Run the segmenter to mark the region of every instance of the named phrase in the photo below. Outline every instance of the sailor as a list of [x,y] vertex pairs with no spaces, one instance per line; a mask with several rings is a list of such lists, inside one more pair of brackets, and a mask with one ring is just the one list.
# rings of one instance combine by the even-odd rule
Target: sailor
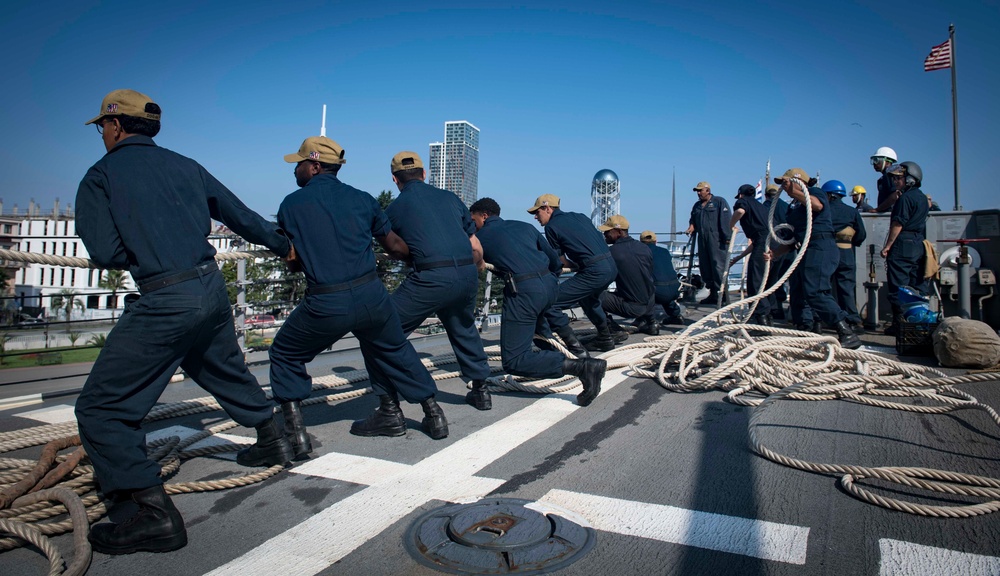
[[606,291],[601,295],[601,304],[606,313],[635,319],[634,327],[637,331],[654,336],[660,333],[653,314],[655,301],[652,254],[650,250],[629,235],[629,222],[623,215],[613,215],[597,229],[602,232],[607,243],[618,270],[615,281],[616,290]]
[[[501,208],[492,198],[481,198],[470,207],[471,215],[476,224],[485,262],[491,264],[498,275],[505,279],[501,332],[501,357],[504,370],[511,374],[536,378],[558,378],[568,374],[579,377],[584,389],[577,397],[578,405],[588,406],[598,396],[607,365],[606,360],[586,357],[569,358],[557,351],[532,349],[532,339],[539,319],[563,315],[554,306],[557,296],[557,280],[562,268],[562,262],[554,250],[533,226],[524,222],[503,220],[500,216]],[[482,411],[491,408],[491,398],[485,387],[474,385],[472,391],[467,394],[466,401]]]
[[887,296],[892,308],[893,323],[885,328],[885,334],[896,334],[902,319],[902,309],[899,302],[898,289],[906,285],[926,295],[927,285],[924,276],[924,266],[926,255],[924,244],[929,207],[926,197],[921,190],[922,170],[915,162],[902,162],[888,168],[886,172],[892,179],[894,202],[891,214],[889,232],[881,253],[887,264]]
[[[588,350],[611,351],[615,345],[608,322],[601,304],[600,296],[617,275],[617,268],[607,245],[588,217],[579,213],[561,211],[559,197],[551,194],[544,194],[537,198],[533,206],[527,210],[545,229],[545,236],[551,246],[561,257],[566,266],[576,266],[576,272],[574,276],[559,284],[559,291],[555,306],[557,310],[563,311],[579,305],[587,317],[596,327],[598,335],[587,344]],[[561,313],[549,326],[565,341],[570,319]]]
[[[832,294],[830,280],[839,260],[839,254],[835,244],[828,199],[821,189],[813,187],[816,181],[800,168],[792,168],[774,180],[793,200],[787,214],[789,224],[793,227],[796,241],[800,245],[804,241],[808,216],[806,204],[805,186],[808,186],[808,200],[812,215],[811,238],[795,274],[799,280],[793,287],[793,302],[798,299],[808,303],[815,315],[837,331],[841,346],[851,349],[860,348],[861,342],[845,321],[846,313],[841,310]],[[765,259],[788,251],[789,247],[784,244],[765,253]]]
[[[752,185],[744,184],[739,187],[733,207],[733,214],[728,226],[735,231],[736,223],[740,224],[749,244],[740,254],[729,261],[730,267],[749,254],[749,258],[743,269],[746,275],[748,295],[756,295],[763,291],[766,279],[764,275],[766,264],[763,256],[768,247],[768,230],[767,225],[768,215],[767,208],[755,199],[756,190]],[[753,316],[749,319],[750,323],[770,326],[772,323],[770,314],[774,301],[772,295],[757,301]]]
[[656,245],[657,239],[656,235],[653,231],[647,230],[640,233],[640,241],[649,247],[653,261],[653,270],[655,303],[663,307],[665,317],[661,324],[662,329],[674,325],[683,325],[684,323],[680,307],[677,302],[680,295],[680,281],[673,265],[673,257],[668,249]]
[[108,153],[89,169],[78,188],[76,228],[92,260],[102,268],[129,270],[142,296],[130,303],[109,335],[74,406],[81,439],[102,492],[109,501],[110,522],[93,525],[88,536],[93,549],[105,554],[124,554],[138,551],[163,552],[181,548],[188,542],[183,520],[164,490],[160,464],[148,459],[142,423],[178,368],[213,395],[236,423],[257,429],[257,443],[239,452],[236,460],[244,466],[278,466],[290,461],[293,453],[273,414],[273,407],[247,367],[238,344],[225,281],[214,259],[215,250],[206,239],[215,218],[250,242],[263,245],[281,257],[294,258],[294,247],[278,228],[247,208],[235,195],[196,162],[156,145],[152,138],[159,133],[161,108],[147,96],[132,90],[114,90],[104,98],[98,115],[85,124],[95,124]]
[[[773,217],[772,228],[786,223],[788,203],[780,197],[780,189],[776,185],[768,183],[765,190],[765,199],[762,204],[770,216],[773,202],[777,204]],[[794,251],[772,261],[771,269],[765,285],[768,289],[781,278],[787,271],[794,259]],[[783,304],[788,298],[788,292],[783,284],[774,293],[771,314],[772,319],[785,320]]]
[[887,169],[897,161],[897,154],[892,148],[886,147],[879,147],[870,159],[873,170],[881,174],[877,181],[877,202],[875,212],[883,213],[891,211],[892,206],[895,201],[891,182],[887,174]]
[[692,189],[698,194],[698,199],[693,206],[686,234],[697,233],[699,266],[702,278],[710,293],[699,304],[718,305],[720,290],[722,294],[722,303],[728,303],[728,288],[721,285],[728,261],[728,250],[732,232],[728,224],[731,216],[729,204],[721,197],[713,196],[709,182],[701,181]]
[[836,244],[840,252],[839,263],[835,271],[831,282],[839,306],[847,314],[846,321],[857,334],[864,334],[863,323],[858,311],[856,301],[856,248],[864,243],[867,235],[861,214],[858,210],[844,203],[843,199],[846,195],[846,188],[840,180],[829,180],[823,184],[822,189],[828,196]]
[[[429,317],[436,314],[446,332],[462,374],[479,387],[492,374],[474,319],[479,280],[477,264],[481,259],[481,250],[468,209],[454,193],[425,184],[426,173],[420,155],[411,151],[401,151],[392,158],[390,165],[393,180],[401,194],[384,210],[394,230],[408,245],[414,270],[393,293],[391,298],[399,316],[404,334],[408,335]],[[382,425],[382,406],[371,418],[353,423],[350,433],[365,436],[384,434],[387,428]],[[435,439],[447,436],[447,424],[438,408],[434,415],[426,413],[432,424],[430,435]],[[377,373],[371,381],[388,390],[393,384]]]
[[851,192],[851,198],[858,212],[873,212],[874,210],[866,201],[866,189],[860,185],[855,185]]
[[394,233],[378,202],[369,194],[345,184],[337,177],[345,161],[343,147],[323,135],[305,139],[297,152],[283,156],[286,162],[295,164],[294,174],[300,189],[288,195],[279,206],[278,223],[297,246],[297,263],[305,274],[308,286],[304,300],[295,308],[277,334],[269,350],[271,384],[275,400],[281,404],[286,433],[292,440],[295,459],[305,459],[313,449],[301,416],[300,403],[311,395],[312,382],[305,365],[349,332],[357,338],[365,364],[371,379],[381,403],[369,432],[393,436],[405,434],[406,424],[399,406],[399,396],[412,403],[420,403],[426,415],[423,424],[432,437],[447,425],[434,397],[437,387],[403,332],[386,290],[377,275],[371,240],[373,236],[394,258],[405,259],[410,255],[407,245]]

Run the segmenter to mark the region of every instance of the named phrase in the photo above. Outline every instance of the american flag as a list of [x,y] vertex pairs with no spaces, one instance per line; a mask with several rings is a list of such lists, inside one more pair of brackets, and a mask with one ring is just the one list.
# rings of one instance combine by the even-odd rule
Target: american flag
[[951,57],[952,53],[951,46],[951,38],[945,42],[932,48],[930,53],[924,60],[924,71],[931,71],[943,69],[947,69],[951,67]]

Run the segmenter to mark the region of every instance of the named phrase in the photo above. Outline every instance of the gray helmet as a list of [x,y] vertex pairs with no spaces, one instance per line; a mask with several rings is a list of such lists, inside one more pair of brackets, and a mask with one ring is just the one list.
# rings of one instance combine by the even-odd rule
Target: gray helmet
[[905,182],[907,189],[921,186],[922,178],[922,171],[920,167],[917,163],[910,161],[904,161],[899,164],[905,169]]

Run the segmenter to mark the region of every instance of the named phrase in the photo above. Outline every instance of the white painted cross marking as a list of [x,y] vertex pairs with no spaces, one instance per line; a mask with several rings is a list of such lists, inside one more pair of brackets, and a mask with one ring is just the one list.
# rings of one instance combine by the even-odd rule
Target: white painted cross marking
[[809,528],[659,505],[577,493],[555,489],[547,493],[539,502],[553,504],[573,511],[587,519],[595,529],[632,536],[795,564],[805,564]]
[[890,539],[879,539],[880,558],[879,576],[940,576],[944,574],[960,574],[964,576],[992,576],[1000,574],[1000,558],[996,557],[966,553]]
[[[518,412],[472,434],[412,466],[340,454],[328,454],[294,468],[292,472],[367,484],[367,488],[331,506],[287,531],[263,543],[244,555],[208,573],[213,576],[223,575],[280,574],[287,576],[312,575],[324,570],[428,501],[436,499],[451,502],[481,498],[502,484],[503,480],[474,476],[477,472],[579,409],[572,394],[562,393],[541,398]],[[608,372],[602,384],[602,394],[627,378],[627,369]],[[628,362],[640,359],[649,349],[636,349],[622,359]]]

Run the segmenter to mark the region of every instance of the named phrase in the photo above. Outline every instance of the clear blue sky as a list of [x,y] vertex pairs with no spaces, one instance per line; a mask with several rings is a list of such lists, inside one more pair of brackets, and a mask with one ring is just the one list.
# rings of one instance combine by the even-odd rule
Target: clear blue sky
[[562,196],[564,209],[588,213],[591,178],[599,169],[612,168],[621,180],[621,209],[634,230],[670,231],[671,172],[676,169],[679,229],[684,229],[698,180],[706,180],[730,202],[740,184],[758,182],[770,156],[773,174],[794,166],[874,191],[876,177],[867,158],[883,144],[924,167],[924,189],[947,210],[954,205],[950,71],[923,72],[922,64],[931,47],[947,40],[949,22],[957,28],[962,203],[966,209],[997,208],[997,96],[1000,92],[999,2],[622,2],[453,3],[339,2],[106,2],[58,1],[7,6],[0,26],[5,82],[0,97],[0,195],[8,212],[16,202],[23,212],[31,198],[49,210],[55,197],[73,204],[79,179],[105,152],[95,129],[82,123],[96,115],[105,93],[126,87],[149,94],[164,110],[158,144],[198,160],[252,208],[269,217],[295,185],[291,166],[281,159],[319,131],[322,105],[328,104],[327,133],[347,149],[342,180],[374,194],[391,188],[389,161],[398,150],[413,149],[426,157],[429,142],[442,140],[445,120],[467,120],[481,128],[479,195],[496,198],[508,218],[531,220],[524,210],[543,192]]

